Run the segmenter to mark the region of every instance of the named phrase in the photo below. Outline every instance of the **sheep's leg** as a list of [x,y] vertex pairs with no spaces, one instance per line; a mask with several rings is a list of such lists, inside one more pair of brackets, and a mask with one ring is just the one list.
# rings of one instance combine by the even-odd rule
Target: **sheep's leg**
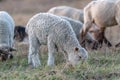
[[[14,46],[13,42],[14,34],[10,34],[9,37],[9,46],[12,48]],[[10,33],[11,33],[11,32],[10,31]]]
[[9,42],[10,47],[13,47],[13,38],[11,36]]
[[104,43],[107,44],[108,47],[111,47],[113,45],[106,39],[105,35],[104,37],[103,40],[104,38]]
[[47,43],[48,47],[48,58],[47,65],[50,66],[54,66],[54,55],[56,51],[56,48],[54,43],[53,42],[53,38],[54,37],[50,36],[48,38],[48,45]]
[[98,41],[94,41],[92,44],[92,49],[98,50],[97,49],[99,44]]
[[99,33],[97,37],[98,41],[100,45],[101,48],[103,44],[103,42],[109,47],[113,46],[112,45],[106,38],[104,35],[104,30],[100,30],[103,31]]
[[104,29],[101,28],[99,31],[94,34],[96,38],[97,41],[98,39],[98,44],[99,46],[97,47],[101,48],[104,40]]
[[29,45],[30,43],[29,48],[28,60],[28,64],[31,64],[35,67],[39,67],[37,66],[41,65],[39,58],[39,56],[38,52],[40,44],[39,43],[36,37],[34,36],[30,36],[29,39]]

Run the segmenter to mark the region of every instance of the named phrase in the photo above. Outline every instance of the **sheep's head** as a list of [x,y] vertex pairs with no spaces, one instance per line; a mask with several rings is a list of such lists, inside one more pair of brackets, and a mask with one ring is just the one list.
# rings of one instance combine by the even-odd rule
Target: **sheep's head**
[[[95,49],[97,49],[99,44],[98,41],[100,40],[98,38],[102,39],[101,38],[99,35],[101,34],[100,31],[99,27],[94,24],[92,24],[92,26],[89,30],[88,32],[87,30],[87,34],[85,38],[85,36],[82,37],[81,45],[86,48]],[[87,36],[88,34],[89,32],[89,36]],[[87,37],[88,39],[86,39]],[[82,34],[82,33],[81,32],[81,34]],[[88,38],[88,37],[89,37],[90,38]]]
[[14,32],[14,38],[15,40],[19,40],[20,39],[20,35],[18,31],[16,29]]
[[101,43],[104,38],[105,40],[104,34],[104,30],[98,29],[94,29],[96,30],[91,30],[89,31],[90,33],[94,38],[94,39],[98,42],[93,44],[98,46],[95,48],[97,49],[100,45],[101,47]]
[[23,41],[23,40],[27,35],[25,31],[25,27],[19,26],[15,26],[14,33],[14,39],[20,42]]
[[99,44],[97,40],[91,40],[93,41],[87,40],[83,40],[85,41],[81,42],[81,46],[85,48],[86,49],[90,49],[97,50]]
[[[87,33],[88,31],[95,39],[97,38],[95,38],[97,34],[96,34],[99,30],[100,32],[100,29],[96,24],[92,23],[90,24],[84,24],[81,30],[80,31],[80,37],[83,39]],[[89,25],[89,26],[88,27],[88,25]]]
[[75,47],[74,50],[74,52],[69,54],[68,58],[69,56],[69,62],[73,65],[79,64],[77,63],[81,60],[83,63],[88,57],[88,53],[85,49],[81,47],[79,48],[80,47]]
[[6,61],[8,59],[12,59],[13,58],[12,51],[17,51],[15,49],[7,47],[3,47],[5,48],[0,48],[0,61]]

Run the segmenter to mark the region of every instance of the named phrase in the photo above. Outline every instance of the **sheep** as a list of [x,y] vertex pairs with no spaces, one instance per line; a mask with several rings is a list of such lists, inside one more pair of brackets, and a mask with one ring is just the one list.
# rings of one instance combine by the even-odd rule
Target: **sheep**
[[23,40],[27,37],[27,33],[25,31],[25,27],[20,25],[16,26],[15,25],[14,34],[14,38],[15,40],[20,42],[25,41]]
[[32,64],[35,67],[37,67],[42,64],[41,63],[39,59],[38,50],[39,46],[43,45],[47,45],[48,47],[48,58],[47,65],[49,66],[53,66],[54,64],[54,56],[55,52],[61,51],[66,53],[68,57],[68,61],[73,65],[75,65],[79,62],[80,58],[83,62],[84,61],[86,60],[88,56],[88,52],[83,48],[81,46],[78,41],[74,32],[69,22],[63,19],[58,16],[48,13],[39,13],[35,15],[28,21],[26,28],[26,32],[28,33],[29,41],[29,49],[28,60],[28,64]]
[[83,10],[81,9],[77,9],[72,7],[66,6],[56,6],[58,7],[54,7],[48,10],[48,13],[50,13],[60,16],[64,16],[77,20],[83,22],[81,23],[85,22],[82,20],[84,19],[83,16]]
[[91,27],[92,24],[95,24],[99,29],[98,33],[97,31],[97,36],[94,37],[97,38],[99,43],[102,45],[103,43],[104,42],[108,44],[108,47],[111,47],[112,45],[105,37],[104,35],[105,31],[106,28],[110,26],[119,25],[120,25],[120,13],[119,15],[120,11],[120,6],[119,8],[120,4],[120,1],[118,0],[100,0],[96,1],[93,1],[87,5],[84,9],[84,23],[83,27],[84,26],[82,30],[81,31],[81,36],[84,36],[88,31]]
[[[80,35],[80,30],[82,29],[83,25],[84,24],[80,21],[75,20],[64,16],[59,16],[62,18],[68,21],[71,25],[75,33],[78,40],[83,47],[85,47],[85,43],[81,43],[86,41],[83,41],[85,40],[89,42],[92,42],[94,44],[96,43],[96,41],[91,35],[88,31],[87,36],[86,34],[85,39],[83,40],[81,40]],[[94,45],[92,47],[92,49],[96,49],[97,45],[96,46]],[[94,29],[95,29],[95,28],[94,27]],[[91,30],[92,30],[92,29],[91,28]]]
[[13,48],[13,44],[14,30],[14,21],[10,15],[5,11],[0,11],[0,59],[1,61],[5,61],[5,60],[13,58],[12,51],[16,50]]

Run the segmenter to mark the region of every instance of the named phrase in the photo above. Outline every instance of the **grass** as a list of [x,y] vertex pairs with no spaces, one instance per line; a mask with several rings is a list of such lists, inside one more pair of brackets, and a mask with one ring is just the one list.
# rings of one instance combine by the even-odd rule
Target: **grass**
[[16,46],[18,51],[13,54],[15,55],[13,60],[8,60],[5,62],[0,62],[0,80],[120,80],[120,50],[118,49],[113,49],[103,48],[99,50],[95,51],[89,51],[89,57],[86,63],[83,65],[79,64],[81,65],[76,66],[76,68],[66,66],[66,62],[62,54],[56,54],[56,64],[53,68],[49,67],[46,65],[47,61],[47,51],[44,51],[44,48],[43,51],[40,55],[40,57],[42,64],[43,65],[38,68],[33,68],[27,64],[27,53],[28,47],[24,45],[18,45]]
[[[8,60],[5,62],[0,62],[0,80],[120,80],[120,49],[114,49],[102,48],[101,50],[95,51],[89,51],[89,57],[86,64],[84,65],[79,65],[75,67],[77,68],[66,67],[66,63],[65,60],[61,54],[57,54],[55,60],[56,58],[56,65],[52,68],[50,68],[46,65],[47,61],[47,52],[44,50],[47,50],[43,48],[41,52],[40,57],[42,64],[42,66],[38,68],[33,68],[27,64],[27,59],[28,47],[24,45],[16,45],[16,47],[18,51],[16,52],[14,52],[14,59],[12,60]],[[11,13],[15,21],[16,25],[26,25],[26,24],[30,17],[34,15],[36,13],[46,11],[52,7],[60,5],[64,5],[71,6],[78,8],[82,8],[81,9],[91,1],[92,0],[73,0],[69,1],[59,0],[56,1],[46,0],[6,0],[0,0],[0,6],[1,10],[6,10],[10,13]],[[119,35],[117,30],[119,30],[118,28],[114,30],[112,28],[107,34],[108,40],[114,41],[119,40]],[[9,6],[8,4],[13,4]],[[47,6],[42,6],[45,4]],[[108,33],[112,33],[111,35]],[[118,35],[117,37],[114,35]],[[26,7],[24,6],[25,4],[26,6]],[[115,45],[117,43],[116,41]],[[114,39],[116,40],[111,40]]]

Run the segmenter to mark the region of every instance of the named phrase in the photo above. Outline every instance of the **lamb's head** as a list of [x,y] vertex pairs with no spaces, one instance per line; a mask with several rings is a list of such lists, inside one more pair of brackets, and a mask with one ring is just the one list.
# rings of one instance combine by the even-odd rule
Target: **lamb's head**
[[73,53],[71,53],[68,55],[69,61],[72,65],[75,65],[79,63],[79,61],[80,61],[84,62],[88,57],[88,53],[84,48],[80,47],[75,47]]
[[15,49],[7,47],[3,47],[1,48],[0,46],[0,61],[6,61],[8,59],[12,59],[13,58],[12,51],[17,51]]

